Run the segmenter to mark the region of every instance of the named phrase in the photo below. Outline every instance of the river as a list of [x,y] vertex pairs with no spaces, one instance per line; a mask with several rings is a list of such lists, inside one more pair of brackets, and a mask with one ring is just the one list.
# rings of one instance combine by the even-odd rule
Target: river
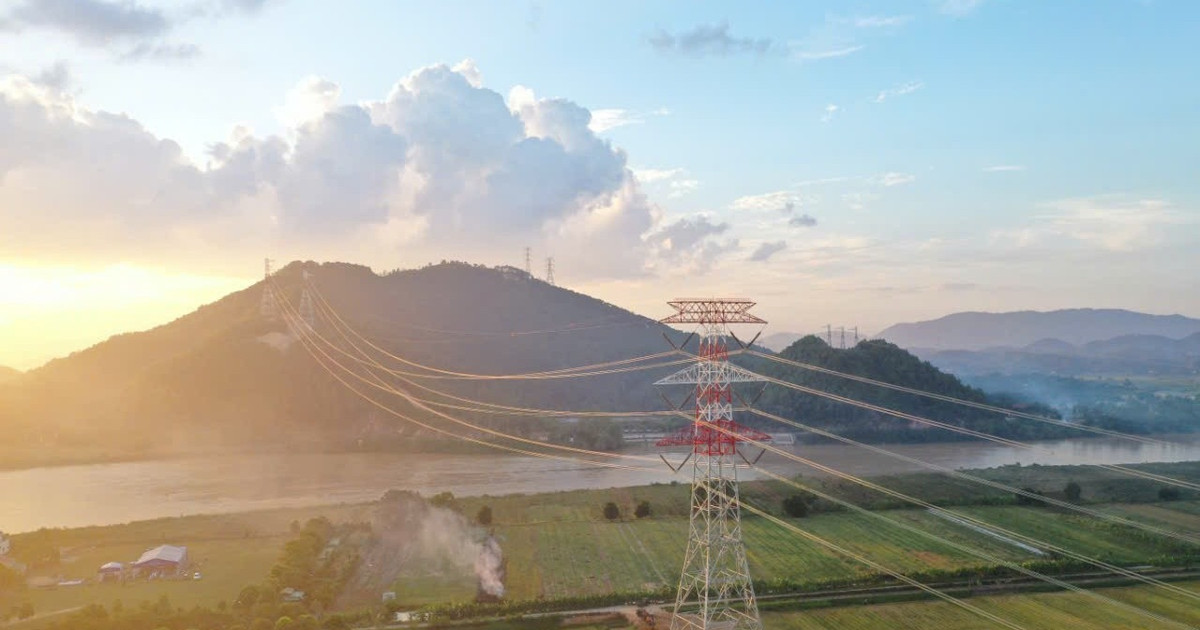
[[[49,467],[0,472],[0,531],[15,533],[45,527],[71,527],[114,524],[153,518],[375,500],[391,488],[416,490],[426,494],[449,490],[457,495],[508,494],[628,486],[670,481],[674,478],[662,464],[645,463],[654,470],[626,470],[597,468],[566,461],[514,456],[335,453],[331,454],[242,454],[134,462]],[[1041,442],[1032,450],[983,442],[892,445],[884,448],[907,456],[951,468],[984,468],[1010,464],[1108,464],[1200,460],[1200,435],[1170,437],[1171,446],[1151,445],[1116,439],[1081,439]],[[922,470],[918,466],[841,444],[784,446],[812,460],[855,475],[879,475]],[[761,462],[776,472],[816,474],[775,454],[767,454]],[[632,452],[653,456],[651,449]]]

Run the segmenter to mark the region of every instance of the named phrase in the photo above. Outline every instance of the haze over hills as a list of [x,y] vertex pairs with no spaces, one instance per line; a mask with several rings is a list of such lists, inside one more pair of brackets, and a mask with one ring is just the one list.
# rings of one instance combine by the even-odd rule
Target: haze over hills
[[1024,311],[1001,313],[966,312],[953,314],[930,321],[896,324],[882,331],[878,336],[906,348],[937,350],[981,350],[991,348],[1022,348],[1046,340],[1055,340],[1076,346],[1131,335],[1151,335],[1177,339],[1200,332],[1200,320],[1178,315],[1154,315],[1118,309],[1068,309],[1044,312]]
[[1078,346],[1056,339],[1045,339],[1021,348],[991,348],[979,351],[915,349],[916,353],[941,368],[960,375],[1039,373],[1071,376],[1090,375],[1194,375],[1200,373],[1200,332],[1180,339],[1156,335],[1125,335],[1106,340],[1089,342]]
[[[287,331],[283,323],[267,321],[259,313],[263,286],[260,282],[153,330],[121,335],[48,364],[0,387],[0,423],[15,435],[39,442],[92,441],[140,451],[211,448],[230,443],[275,447],[292,443],[341,441],[378,433],[394,435],[397,422],[334,380]],[[380,275],[363,266],[339,263],[291,263],[273,277],[294,308],[300,300],[302,268],[345,321],[389,352],[444,369],[487,374],[506,374],[564,368],[660,352],[670,348],[661,336],[666,326],[587,296],[547,284],[512,268],[493,269],[453,262]],[[672,367],[579,379],[492,382],[435,380],[424,383],[461,394],[507,404],[549,409],[648,410],[664,408],[651,384]],[[354,384],[394,406],[398,402],[350,378]],[[335,337],[327,326],[318,325],[317,333]],[[392,368],[421,371],[391,362]],[[406,413],[421,413],[400,403]]]
[[13,368],[5,366],[0,366],[0,383],[20,376],[22,372]]

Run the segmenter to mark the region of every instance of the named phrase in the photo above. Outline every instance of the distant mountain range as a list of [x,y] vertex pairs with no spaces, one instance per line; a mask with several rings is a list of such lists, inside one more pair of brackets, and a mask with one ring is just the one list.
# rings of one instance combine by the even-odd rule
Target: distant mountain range
[[[954,314],[930,321],[896,324],[882,331],[878,336],[904,348],[940,351],[947,350],[1021,349],[1033,352],[1061,353],[1070,350],[1063,343],[1073,347],[1131,336],[1151,336],[1169,339],[1180,339],[1200,332],[1200,320],[1177,315],[1155,315],[1115,309],[1069,309],[1045,312],[1025,311],[1002,313],[967,312]],[[1132,340],[1133,345],[1139,345],[1140,341]]]
[[977,351],[959,350],[913,349],[915,353],[941,368],[960,375],[1040,373],[1070,376],[1095,375],[1123,376],[1138,375],[1200,375],[1200,332],[1178,339],[1155,335],[1125,335],[1102,341],[1093,341],[1077,346],[1058,339],[1043,339],[1021,348],[992,348]]

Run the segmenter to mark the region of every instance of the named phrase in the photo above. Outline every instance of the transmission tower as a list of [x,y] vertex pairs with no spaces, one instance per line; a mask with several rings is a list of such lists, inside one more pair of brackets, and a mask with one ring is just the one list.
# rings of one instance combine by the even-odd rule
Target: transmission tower
[[733,421],[733,383],[763,381],[762,377],[729,363],[726,338],[729,324],[750,323],[762,325],[765,321],[747,312],[755,303],[744,299],[678,299],[669,303],[678,312],[660,321],[669,324],[699,324],[700,344],[696,363],[659,381],[658,385],[690,384],[695,386],[695,421],[657,444],[661,446],[688,446],[692,463],[691,507],[688,540],[670,625],[672,630],[762,630],[762,625],[757,608],[742,535],[737,467],[738,443],[748,440],[768,441],[770,437]]
[[551,285],[555,285],[554,274],[554,261],[553,257],[548,257],[546,260],[546,282]]
[[524,251],[525,259],[525,270],[528,276],[532,277],[531,256],[531,248],[527,246]]
[[260,312],[261,316],[268,320],[273,321],[277,319],[278,315],[278,307],[277,300],[270,282],[270,278],[272,273],[271,266],[273,261],[268,258],[264,258],[264,289],[260,304]]
[[300,322],[306,326],[309,331],[315,330],[316,321],[314,304],[308,286],[311,276],[308,270],[302,270],[302,276],[304,282],[298,309]]

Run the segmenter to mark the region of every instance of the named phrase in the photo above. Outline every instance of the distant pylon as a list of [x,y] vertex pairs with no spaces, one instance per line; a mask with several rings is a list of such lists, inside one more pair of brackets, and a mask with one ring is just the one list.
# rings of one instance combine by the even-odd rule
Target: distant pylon
[[554,272],[554,261],[553,257],[548,257],[546,260],[546,282],[551,285],[555,285]]
[[309,331],[315,330],[316,322],[315,309],[308,285],[311,276],[307,270],[303,270],[302,275],[304,283],[298,308],[299,318],[302,323],[307,326]]
[[531,248],[527,246],[524,251],[525,257],[525,270],[528,275],[532,276],[531,257]]
[[846,330],[843,325],[840,329],[840,348],[844,350],[846,347]]
[[270,282],[272,272],[271,268],[272,260],[268,258],[264,258],[264,289],[260,304],[260,312],[261,316],[268,320],[273,321],[277,319],[278,315],[278,307],[276,297]]
[[693,463],[688,540],[670,626],[671,630],[762,630],[740,525],[740,500],[737,474],[738,444],[747,440],[768,441],[771,437],[733,421],[732,392],[733,383],[763,381],[763,377],[729,363],[726,339],[729,323],[766,323],[747,311],[755,304],[749,300],[712,298],[671,301],[677,313],[660,321],[669,324],[699,324],[701,337],[697,362],[659,381],[658,385],[695,384],[695,421],[677,433],[657,443],[661,446],[689,446]]

